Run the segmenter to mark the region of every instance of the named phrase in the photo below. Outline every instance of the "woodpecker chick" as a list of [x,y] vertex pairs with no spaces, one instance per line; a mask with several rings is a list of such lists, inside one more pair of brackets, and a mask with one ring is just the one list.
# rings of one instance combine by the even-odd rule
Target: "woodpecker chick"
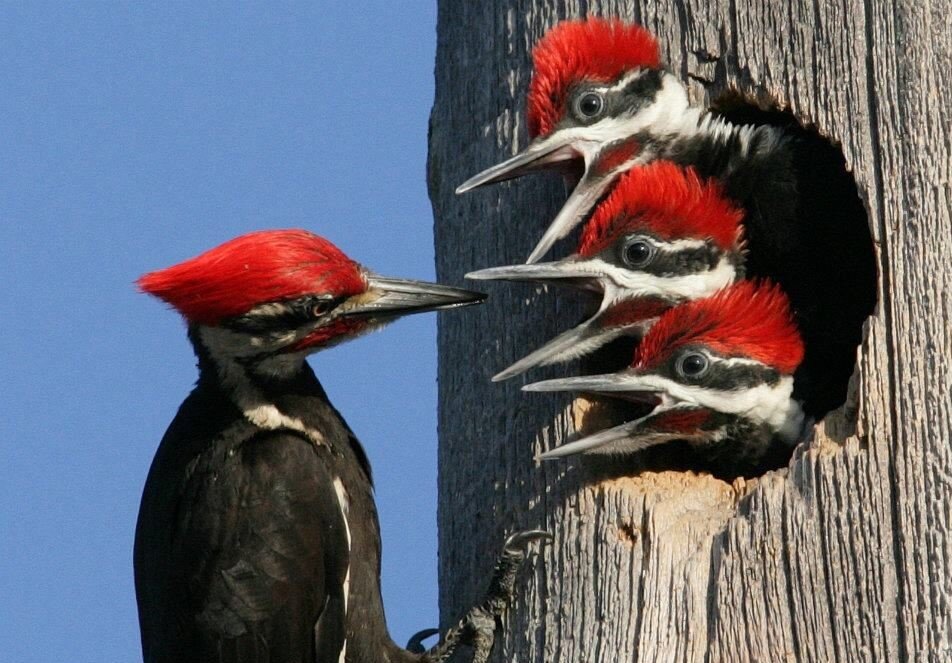
[[807,413],[817,420],[845,401],[865,320],[873,313],[876,301],[877,262],[864,208],[840,151],[800,125],[791,117],[772,125],[738,125],[689,103],[684,85],[672,74],[662,69],[656,40],[641,27],[598,17],[558,24],[541,39],[533,51],[534,70],[528,93],[527,114],[531,143],[522,153],[469,179],[458,191],[544,169],[565,169],[568,164],[582,164],[585,172],[527,261],[536,263],[552,245],[584,220],[623,172],[661,158],[693,167],[701,177],[714,177],[723,184],[725,195],[743,209],[747,249],[746,278],[765,278],[780,285],[790,300],[807,351],[796,382]]
[[743,276],[742,212],[726,199],[718,182],[701,180],[694,171],[662,160],[626,172],[608,197],[599,204],[583,230],[577,252],[561,261],[490,268],[467,274],[467,279],[533,281],[573,286],[603,294],[597,313],[495,376],[494,380],[507,379],[537,366],[567,361],[590,353],[621,336],[640,337],[665,310],[682,301],[706,297]]
[[[461,640],[492,646],[483,608],[477,608],[439,646],[422,655],[397,647],[387,633],[380,593],[380,537],[369,462],[359,442],[329,400],[304,358],[311,353],[381,326],[405,314],[463,306],[482,301],[482,294],[436,284],[377,276],[354,262],[328,241],[302,230],[274,230],[244,235],[183,263],[140,277],[140,288],[170,304],[185,317],[200,366],[198,383],[177,414],[159,446],[143,492],[134,546],[135,583],[145,663],[187,663],[263,661],[289,663],[435,662],[444,660]],[[506,545],[498,574],[507,578],[524,554],[520,547],[540,534],[533,532]],[[494,607],[504,605],[513,586],[495,579]]]
[[523,152],[476,175],[458,187],[457,193],[543,169],[568,169],[581,160],[584,172],[565,204],[527,260],[535,263],[561,238],[583,221],[620,175],[635,166],[661,158],[702,167],[702,174],[724,176],[755,152],[775,149],[780,134],[771,128],[736,127],[689,104],[685,88],[677,78],[663,70],[657,40],[641,26],[598,18],[562,22],[547,33],[533,49],[534,70],[527,97],[527,117],[531,143]]
[[621,373],[544,381],[524,386],[525,391],[582,391],[625,398],[655,405],[651,412],[639,419],[611,428],[554,449],[539,456],[545,460],[581,453],[629,453],[674,440],[685,440],[711,462],[753,472],[776,445],[789,449],[802,438],[807,421],[800,403],[793,396],[794,373],[803,356],[803,344],[793,320],[787,298],[777,286],[742,280],[708,298],[686,302],[664,313],[638,346],[631,367]]

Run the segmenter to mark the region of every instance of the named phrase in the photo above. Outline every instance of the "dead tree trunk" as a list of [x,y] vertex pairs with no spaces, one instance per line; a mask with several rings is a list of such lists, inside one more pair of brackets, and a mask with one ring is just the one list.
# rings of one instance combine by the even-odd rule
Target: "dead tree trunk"
[[689,84],[696,99],[708,102],[729,86],[772,96],[841,145],[867,207],[880,267],[879,304],[860,352],[852,402],[824,420],[813,443],[796,454],[789,466],[754,482],[727,484],[710,476],[664,471],[593,483],[571,461],[538,466],[532,459],[545,443],[562,441],[573,432],[572,412],[559,397],[522,394],[516,381],[493,385],[489,376],[579,320],[582,311],[574,300],[526,287],[497,287],[483,308],[440,319],[440,570],[442,611],[448,620],[476,598],[504,529],[544,526],[557,539],[521,577],[522,591],[494,660],[564,662],[581,661],[952,661],[952,183],[952,25],[950,0],[733,0],[727,1],[439,0],[436,100],[431,119],[429,182],[434,209],[438,275],[443,282],[458,282],[471,269],[522,262],[566,196],[558,178],[538,176],[456,197],[452,189],[467,177],[527,144],[523,108],[531,46],[555,21],[589,13],[639,21],[658,35],[670,68]]

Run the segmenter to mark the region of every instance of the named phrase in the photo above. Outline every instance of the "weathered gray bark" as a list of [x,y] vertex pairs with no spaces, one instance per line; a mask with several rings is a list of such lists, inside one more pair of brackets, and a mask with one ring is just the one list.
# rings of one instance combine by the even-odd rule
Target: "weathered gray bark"
[[797,454],[788,468],[746,484],[675,472],[645,472],[630,478],[594,482],[577,462],[536,465],[533,454],[573,431],[572,414],[561,398],[520,394],[518,380],[494,385],[489,376],[579,319],[577,302],[527,287],[499,285],[482,308],[440,320],[440,567],[442,611],[448,620],[476,598],[505,528],[546,527],[557,539],[524,573],[520,597],[494,660],[543,661],[952,661],[952,172],[952,84],[952,3],[947,0],[790,0],[652,1],[440,0],[435,103],[431,125],[430,170],[439,278],[454,283],[471,269],[523,261],[566,195],[558,178],[531,177],[457,197],[452,191],[463,179],[526,145],[523,108],[531,44],[558,19],[589,13],[638,20],[658,34],[670,67],[690,84],[696,99],[708,101],[731,84],[750,92],[768,92],[841,144],[866,202],[881,269],[878,309],[860,353],[854,404],[827,419],[810,446]]

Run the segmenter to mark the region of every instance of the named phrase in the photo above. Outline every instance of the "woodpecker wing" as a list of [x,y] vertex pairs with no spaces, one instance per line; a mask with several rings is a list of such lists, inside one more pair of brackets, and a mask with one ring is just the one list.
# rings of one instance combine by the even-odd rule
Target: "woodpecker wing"
[[334,480],[314,443],[290,431],[259,432],[230,450],[212,443],[209,453],[197,454],[186,470],[180,453],[171,445],[166,453],[161,447],[145,489],[136,536],[135,557],[137,593],[145,663],[229,663],[283,660],[322,663],[337,663],[345,646],[346,582],[349,560],[347,529],[334,488]]

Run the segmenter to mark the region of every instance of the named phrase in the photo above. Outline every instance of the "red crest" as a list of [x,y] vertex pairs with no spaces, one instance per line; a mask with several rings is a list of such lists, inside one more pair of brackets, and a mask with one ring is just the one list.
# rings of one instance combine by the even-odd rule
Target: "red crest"
[[621,236],[630,232],[647,231],[665,240],[684,238],[711,239],[721,250],[730,251],[741,239],[743,212],[726,198],[719,183],[713,180],[701,180],[692,168],[682,168],[672,162],[656,161],[643,166],[632,168],[621,177],[609,196],[597,206],[591,218],[582,231],[578,253],[584,256],[591,256],[605,249]]
[[702,345],[726,356],[750,358],[772,367],[784,374],[792,374],[802,361],[804,352],[803,343],[793,318],[788,298],[778,285],[741,280],[708,298],[686,302],[666,312],[648,332],[636,350],[632,367],[651,369],[666,360],[678,349],[687,345]]
[[656,68],[660,66],[660,50],[653,35],[640,26],[602,18],[590,18],[585,20],[565,21],[552,28],[534,47],[532,54],[534,72],[529,87],[527,102],[528,129],[531,137],[548,135],[564,115],[569,91],[572,85],[582,80],[608,83],[617,79],[624,73],[637,67]]
[[213,325],[226,318],[243,314],[259,304],[290,299],[313,293],[326,293],[338,296],[348,296],[364,292],[367,287],[362,268],[327,240],[304,230],[270,230],[246,234],[226,242],[200,255],[168,268],[148,273],[138,279],[137,284],[145,292],[158,297],[174,307],[191,322]]

